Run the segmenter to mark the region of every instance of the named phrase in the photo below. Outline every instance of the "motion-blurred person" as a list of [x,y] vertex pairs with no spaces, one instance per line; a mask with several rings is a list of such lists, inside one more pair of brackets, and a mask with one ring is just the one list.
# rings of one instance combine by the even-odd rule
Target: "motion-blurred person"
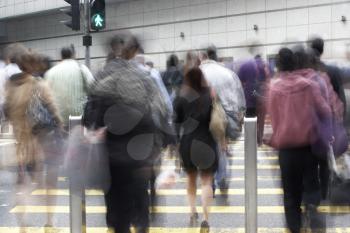
[[[343,103],[344,106],[346,106],[346,100],[345,96],[341,70],[338,67],[331,65],[326,64],[321,61],[320,62],[320,68],[325,71],[330,79],[332,85],[334,90],[337,94],[339,98]],[[324,40],[321,38],[315,38],[311,40],[311,43],[310,47],[316,51],[316,55],[321,59],[322,56],[324,51]],[[344,118],[346,115],[346,108],[344,108]]]
[[[201,59],[202,59],[200,67],[209,85],[215,92],[226,114],[228,121],[226,136],[228,139],[235,140],[238,138],[244,113],[245,107],[245,101],[244,94],[241,83],[236,74],[226,68],[221,64],[217,62],[217,55],[216,48],[210,46],[206,51],[202,53]],[[219,167],[218,172],[215,177],[217,183],[221,189],[225,189],[228,187],[227,176],[227,148],[222,146],[226,143],[220,143],[219,152]]]
[[62,61],[45,73],[45,77],[50,87],[53,91],[53,95],[56,103],[57,103],[60,114],[66,128],[68,127],[69,120],[69,116],[78,116],[82,115],[83,111],[83,107],[87,100],[87,95],[90,85],[94,82],[94,78],[88,68],[84,65],[78,63],[75,59],[75,50],[73,46],[68,47],[61,48],[61,53]]
[[268,77],[267,72],[266,66],[260,55],[258,55],[253,58],[247,61],[242,64],[241,65],[238,72],[238,76],[242,83],[244,91],[246,102],[246,106],[247,108],[246,113],[246,117],[257,117],[257,128],[258,126],[257,135],[257,141],[258,145],[262,145],[262,140],[264,129],[266,111],[264,107],[266,104],[264,103],[265,97],[265,93],[267,78]]
[[[268,93],[268,104],[267,108],[271,118],[271,123],[273,132],[268,144],[279,150],[279,162],[281,170],[285,214],[289,230],[293,233],[299,233],[302,224],[301,217],[301,204],[303,199],[310,206],[315,206],[313,216],[317,214],[317,207],[320,203],[321,198],[319,178],[318,177],[318,158],[312,151],[312,145],[317,132],[315,132],[315,116],[326,119],[330,119],[331,115],[331,110],[328,103],[323,99],[320,86],[313,81],[294,73],[296,67],[294,54],[290,49],[282,48],[279,52],[277,58],[277,65],[279,72],[276,77],[271,82]],[[316,225],[321,228],[324,223],[312,221],[311,227]],[[329,143],[331,140],[331,135],[328,127]]]
[[[160,73],[153,67],[153,63],[150,61],[146,61],[146,57],[142,54],[138,54],[133,59],[141,70],[145,72],[154,80],[162,95],[162,98],[166,101],[167,105],[167,109],[169,117],[169,124],[171,124],[173,111],[173,107],[172,102],[160,75]],[[154,161],[153,168],[151,172],[150,187],[150,200],[152,208],[156,205],[156,191],[155,187],[156,177],[160,174],[161,156],[161,151],[159,151],[158,155],[155,155]],[[176,141],[174,133],[172,134],[167,134],[168,136],[163,141],[163,147],[167,147],[170,144],[172,149],[174,144],[175,146],[175,141]]]
[[[14,130],[14,135],[17,142],[16,149],[17,161],[19,165],[18,178],[18,184],[28,185],[26,177],[26,172],[28,172],[33,182],[39,182],[38,172],[42,170],[43,163],[50,163],[59,158],[49,158],[43,147],[42,140],[45,136],[41,134],[49,128],[54,127],[61,128],[61,121],[56,107],[51,96],[51,91],[45,82],[35,78],[32,74],[37,72],[39,68],[39,59],[37,55],[28,51],[18,56],[17,63],[23,72],[19,74],[12,75],[6,85],[6,100],[4,106],[5,115],[13,126]],[[50,185],[46,188],[56,188],[53,187],[57,180],[58,163],[54,163],[54,165],[47,168],[46,183]],[[52,214],[48,210],[47,221],[47,226],[52,226]],[[17,202],[24,203],[26,198],[22,196],[17,198]],[[23,216],[19,216],[20,224],[21,228],[24,225]],[[47,198],[48,204],[53,204]]]
[[199,57],[199,53],[195,51],[188,51],[186,55],[185,63],[183,68],[184,72],[183,70],[184,75],[191,69],[197,67],[199,67],[201,63],[201,61]]
[[168,92],[172,99],[173,100],[175,99],[179,91],[183,81],[183,72],[180,70],[178,57],[174,54],[173,54],[171,55],[170,55],[167,61],[167,65],[166,69],[167,70],[162,73],[162,78],[164,85],[165,85]]
[[105,195],[107,210],[107,225],[119,233],[130,233],[130,226],[134,225],[138,233],[148,232],[149,222],[149,202],[148,185],[150,181],[150,173],[153,162],[153,156],[159,152],[162,142],[161,131],[163,123],[168,124],[168,118],[165,103],[158,88],[152,78],[142,71],[130,60],[135,56],[140,47],[138,41],[133,35],[119,34],[111,39],[111,45],[115,58],[109,61],[103,70],[97,74],[97,81],[92,87],[84,115],[84,126],[97,129],[106,127],[105,139],[106,147],[110,162],[111,186]]
[[[320,62],[318,55],[313,49],[306,50],[301,46],[299,46],[294,49],[294,53],[296,57],[296,65],[297,71],[293,72],[295,73],[309,79],[315,81],[319,85],[321,89],[321,93],[324,99],[324,101],[328,103],[332,112],[332,116],[333,128],[339,124],[343,125],[343,119],[344,107],[342,102],[334,90],[329,77],[326,72],[324,64]],[[316,142],[313,148],[313,152],[319,156],[319,172],[320,178],[322,199],[326,199],[327,198],[329,182],[329,176],[330,172],[328,166],[327,154],[328,152],[328,147],[322,146],[321,142]],[[336,149],[334,153],[337,153]],[[312,206],[307,208],[312,208]]]
[[17,61],[20,55],[26,52],[27,52],[27,50],[23,45],[16,43],[15,44],[11,44],[5,47],[3,54],[4,64],[5,66],[1,69],[0,70],[0,115],[1,119],[0,120],[1,128],[1,132],[8,131],[4,129],[9,129],[10,127],[6,121],[6,120],[3,113],[3,106],[5,99],[5,84],[8,79],[13,75],[18,74],[22,72],[18,66]]
[[199,68],[193,68],[188,71],[185,77],[184,84],[177,99],[174,101],[175,119],[174,120],[180,140],[180,145],[179,150],[182,160],[183,165],[188,177],[187,190],[188,197],[191,210],[191,215],[190,220],[193,225],[198,220],[198,214],[196,208],[196,193],[197,189],[196,185],[197,175],[199,174],[201,179],[203,218],[201,225],[201,232],[209,231],[209,225],[208,221],[209,215],[209,208],[211,204],[213,196],[212,187],[213,176],[217,168],[218,159],[217,152],[217,145],[209,129],[212,109],[212,100],[210,90],[202,72]]
[[[159,71],[152,67],[151,67],[153,63],[150,61],[146,61],[146,59],[145,55],[141,54],[137,54],[133,59],[136,63],[139,68],[143,71],[148,73],[148,74],[156,83],[163,97],[167,104],[167,111],[168,109],[170,115],[172,114],[173,110],[172,102],[164,84],[162,81],[161,75],[160,75]],[[148,65],[146,64],[147,62],[148,64]]]
[[8,79],[13,75],[21,73],[21,71],[17,63],[18,63],[18,59],[23,53],[27,52],[27,50],[23,45],[15,43],[15,44],[8,45],[4,50],[4,60],[6,65],[4,69],[5,69],[5,78]]

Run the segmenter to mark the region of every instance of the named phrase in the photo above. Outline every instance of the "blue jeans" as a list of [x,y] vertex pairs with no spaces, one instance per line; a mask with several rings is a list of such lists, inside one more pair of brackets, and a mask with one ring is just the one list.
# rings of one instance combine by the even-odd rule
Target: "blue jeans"
[[215,174],[215,184],[217,185],[222,181],[227,178],[227,162],[228,164],[227,157],[227,151],[225,150],[220,149],[219,145],[217,149],[218,151],[218,169],[216,173]]

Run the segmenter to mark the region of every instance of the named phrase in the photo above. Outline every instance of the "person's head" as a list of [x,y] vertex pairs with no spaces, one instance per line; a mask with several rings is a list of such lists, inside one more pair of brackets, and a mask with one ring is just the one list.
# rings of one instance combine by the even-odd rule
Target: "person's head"
[[22,54],[19,56],[18,57],[16,63],[19,67],[23,73],[32,74],[30,75],[37,74],[40,70],[40,66],[41,60],[40,62],[40,57],[37,53],[30,51],[32,52],[27,51],[27,52]]
[[171,54],[168,59],[167,62],[167,68],[172,67],[177,67],[179,62],[179,61],[178,57],[174,54]]
[[17,61],[21,55],[26,54],[28,51],[28,49],[21,44],[17,43],[16,43],[6,46],[3,52],[3,56],[5,63],[9,64],[10,63],[17,63]]
[[200,60],[197,52],[193,51],[188,51],[186,55],[186,63],[185,65],[188,70],[192,68],[197,67],[200,65]]
[[210,60],[218,61],[217,50],[215,46],[209,46],[207,49],[207,55]]
[[185,86],[189,87],[193,90],[199,93],[201,92],[208,87],[208,85],[205,78],[203,73],[199,67],[196,67],[189,69],[185,76],[184,83]]
[[295,60],[293,52],[288,48],[283,48],[279,50],[277,57],[276,65],[279,71],[282,72],[289,72],[294,71],[295,67]]
[[43,55],[39,55],[39,68],[38,75],[42,77],[43,77],[46,72],[52,67],[51,59],[47,56]]
[[295,69],[299,70],[300,69],[312,68],[312,65],[311,58],[307,52],[305,47],[302,45],[297,45],[296,47],[295,45],[292,49],[294,55],[295,65]]
[[74,59],[75,57],[75,49],[73,45],[69,45],[71,46],[63,47],[61,50],[61,56],[62,60],[70,59]]
[[316,51],[318,56],[322,56],[322,55],[324,51],[324,40],[321,38],[318,37],[313,39],[312,38],[310,47]]
[[120,57],[126,60],[129,60],[135,57],[139,52],[143,50],[141,45],[138,40],[134,35],[125,33],[119,33],[112,37],[112,38],[110,42],[110,46],[115,56],[116,57]]

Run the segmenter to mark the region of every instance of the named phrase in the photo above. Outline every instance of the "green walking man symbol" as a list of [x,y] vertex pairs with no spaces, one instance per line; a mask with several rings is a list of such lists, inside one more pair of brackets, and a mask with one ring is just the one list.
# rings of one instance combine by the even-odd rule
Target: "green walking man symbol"
[[103,27],[103,23],[104,21],[100,14],[97,14],[93,16],[93,21],[95,25],[96,28],[101,28]]

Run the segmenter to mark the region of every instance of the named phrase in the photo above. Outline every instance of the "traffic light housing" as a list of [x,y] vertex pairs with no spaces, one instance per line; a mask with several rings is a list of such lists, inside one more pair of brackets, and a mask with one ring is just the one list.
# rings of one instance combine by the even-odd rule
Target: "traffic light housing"
[[90,0],[90,29],[96,31],[103,29],[106,27],[106,23],[105,6],[105,0]]
[[61,10],[66,14],[72,17],[71,18],[70,20],[61,21],[61,22],[75,31],[79,31],[80,29],[80,0],[63,0],[72,6],[69,8]]

